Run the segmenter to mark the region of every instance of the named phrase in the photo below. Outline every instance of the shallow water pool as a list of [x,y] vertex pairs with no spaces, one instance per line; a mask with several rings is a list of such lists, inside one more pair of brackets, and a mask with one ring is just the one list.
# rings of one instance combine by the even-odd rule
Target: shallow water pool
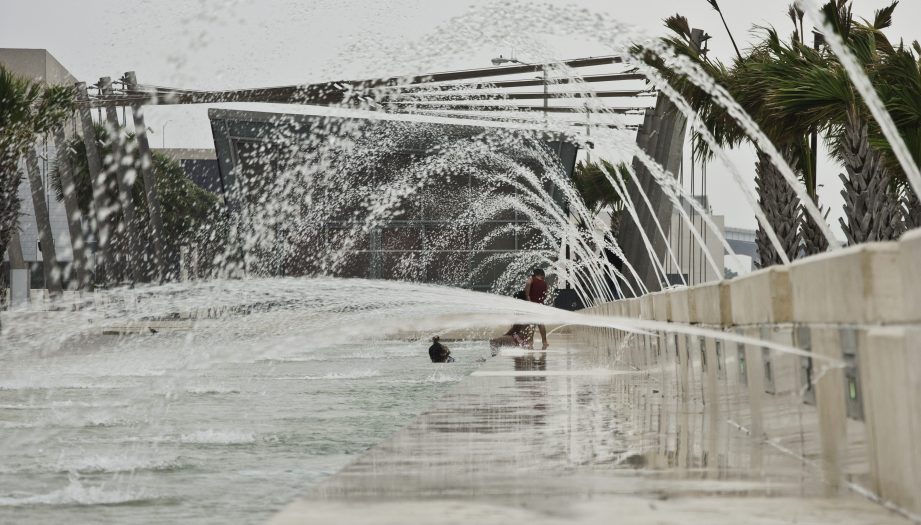
[[486,343],[453,343],[451,347],[459,362],[447,365],[429,363],[426,342],[375,342],[318,346],[305,339],[263,342],[253,338],[226,337],[211,345],[188,344],[188,333],[125,338],[96,336],[62,347],[52,354],[6,360],[0,379],[0,521],[138,523],[169,521],[188,523],[251,523],[263,520],[305,491],[309,486],[339,470],[357,456],[409,422],[454,383],[470,373],[489,352]]

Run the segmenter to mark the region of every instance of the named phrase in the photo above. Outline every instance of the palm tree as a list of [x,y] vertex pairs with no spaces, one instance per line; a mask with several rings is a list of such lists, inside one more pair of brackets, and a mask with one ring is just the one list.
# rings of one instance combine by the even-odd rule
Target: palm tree
[[[837,58],[826,50],[817,50],[805,45],[801,11],[791,7],[789,14],[795,28],[790,43],[783,42],[775,29],[764,29],[765,38],[728,71],[687,51],[687,21],[670,19],[667,25],[683,39],[666,39],[677,52],[691,57],[733,95],[783,153],[792,167],[799,173],[816,205],[816,175],[812,167],[815,153],[804,138],[815,129],[824,134],[833,154],[845,167],[843,195],[845,202],[842,226],[850,244],[897,238],[905,228],[921,226],[921,203],[908,186],[901,169],[878,125],[871,119]],[[832,0],[822,10],[872,78],[917,162],[921,162],[921,51],[921,45],[894,47],[883,32],[890,26],[897,1],[876,12],[872,21],[855,21],[849,0]],[[793,210],[795,199],[764,156],[759,154],[757,173],[758,193],[769,222],[778,233],[788,257],[796,254],[801,239],[806,254],[827,250],[827,242],[809,215]],[[680,81],[674,83],[698,111],[721,145],[733,146],[745,139],[719,109],[698,98],[700,93]],[[779,260],[761,230],[758,243],[764,266]],[[789,221],[803,221],[796,235]],[[705,143],[697,150],[707,152]]]
[[0,64],[0,255],[6,250],[13,233],[18,227],[20,204],[18,193],[21,177],[18,167],[20,158],[34,143],[37,136],[50,131],[61,124],[74,109],[74,97],[71,89],[32,81],[16,75]]
[[[845,70],[835,57],[826,52],[812,52],[783,45],[774,35],[769,40],[776,59],[769,67],[766,91],[767,109],[784,122],[798,122],[800,126],[814,127],[823,131],[835,156],[845,167],[846,175],[842,174],[845,219],[840,221],[850,244],[898,238],[904,228],[898,187],[893,181],[878,141],[871,141],[871,137],[880,137],[881,133],[871,130],[871,120]],[[877,83],[883,83],[877,72],[895,50],[881,31],[891,25],[893,12],[897,2],[877,12],[873,22],[856,22],[847,1],[828,2],[824,9],[824,13]]]
[[[607,208],[610,213],[610,233],[606,233],[600,246],[594,247],[603,259],[615,267],[621,268],[622,262],[607,243],[607,239],[617,239],[620,228],[623,213],[626,209],[626,204],[621,197],[623,190],[631,186],[627,166],[621,163],[616,166],[604,159],[597,163],[577,163],[572,182],[587,208],[594,217]],[[605,275],[606,287],[617,296],[618,285],[614,281],[613,276]],[[573,277],[584,282],[591,281],[577,269]],[[593,236],[586,235],[587,245],[594,245]],[[580,223],[580,229],[585,231],[594,226]],[[612,182],[622,188],[619,192]]]
[[888,169],[883,165],[881,154],[869,145],[868,125],[854,110],[848,113],[848,123],[845,128],[846,136],[842,147],[847,175],[840,175],[844,188],[841,193],[845,201],[844,208],[848,221],[840,220],[842,228],[850,244],[897,239],[904,230],[900,198],[891,192],[891,177]]
[[[795,149],[803,153],[800,174],[810,199],[819,211],[823,212],[822,219],[827,223],[829,211],[819,201],[817,192],[818,184],[817,162],[818,156],[818,146],[817,142],[818,130],[813,126],[809,131],[809,142],[808,146],[804,139]],[[829,242],[821,228],[803,206],[801,212],[800,235],[805,256],[820,254],[828,250]],[[792,41],[800,51],[807,49],[806,36],[804,25],[805,12],[795,4],[791,4],[788,9],[788,15],[794,27]],[[815,45],[819,47],[818,38]]]
[[[876,86],[916,163],[921,163],[921,45],[916,40],[909,48],[901,44],[885,56],[883,61],[876,67],[876,75],[880,79]],[[901,195],[901,206],[906,228],[911,229],[921,227],[921,202],[907,181],[889,143],[875,126],[870,126],[870,144],[883,155],[883,164],[893,175],[894,183]]]
[[68,154],[64,130],[59,128],[54,133],[54,142],[56,151],[55,168],[58,172],[57,176],[63,187],[63,200],[71,241],[73,259],[72,266],[71,278],[80,290],[89,289],[91,284],[89,259],[91,254],[85,240],[83,228],[83,214],[77,204],[76,191],[72,175],[72,167],[66,162],[60,162],[61,158]]
[[[710,59],[694,42],[689,23],[685,17],[677,15],[666,19],[665,24],[675,35],[662,39],[676,54],[687,56],[718,83],[727,89],[789,159],[803,156],[803,151],[793,146],[801,143],[805,132],[792,133],[793,127],[788,123],[774,122],[774,116],[766,111],[763,95],[765,79],[758,66],[770,60],[770,50],[764,46],[757,47],[747,56],[739,55],[730,69],[717,60]],[[777,233],[784,252],[789,259],[795,258],[800,249],[799,219],[801,214],[799,199],[767,156],[759,152],[755,168],[757,192],[760,204],[771,227]],[[646,61],[660,72],[688,101],[711,133],[720,147],[735,147],[749,140],[748,135],[731,115],[708,94],[682,75],[676,73],[664,65],[663,61],[654,55],[646,54]],[[762,268],[783,261],[770,241],[764,226],[760,224],[756,239]],[[695,133],[694,150],[699,158],[710,158],[713,154],[708,143]]]
[[[172,277],[178,276],[180,245],[202,242],[196,237],[202,227],[215,225],[219,218],[219,204],[217,196],[199,187],[187,177],[183,168],[177,161],[159,153],[154,153],[151,166],[163,213],[163,238],[168,251],[165,255],[168,272]],[[83,139],[76,137],[67,143],[64,154],[59,157],[51,173],[51,184],[59,201],[65,199],[62,177],[64,168],[69,169],[74,182],[77,205],[82,213],[89,214],[93,201],[93,187]],[[145,240],[151,238],[152,232],[146,200],[146,191],[142,184],[133,184],[132,197],[135,207],[136,229]],[[119,196],[116,170],[110,169],[104,172],[103,190],[107,194],[107,202],[118,202]],[[113,148],[119,146],[109,139],[109,133],[103,125],[97,125],[95,133],[100,145],[100,152],[103,157],[109,156]],[[119,210],[109,215],[110,231],[126,231],[124,216]],[[127,253],[133,245],[123,234],[113,244],[114,251]],[[125,146],[129,151],[136,148],[134,135],[125,138]],[[141,156],[135,156],[131,168],[139,173]],[[136,260],[142,254],[132,254]],[[147,274],[153,268],[146,268]]]
[[906,185],[904,190],[901,204],[906,230],[921,228],[921,200],[914,192],[912,188]]
[[[800,201],[793,189],[767,155],[759,151],[757,155],[755,183],[760,205],[766,216],[769,223],[774,230],[784,249],[787,260],[793,260],[798,256],[801,240],[799,227],[802,210]],[[777,252],[770,240],[763,226],[759,225],[756,235],[756,244],[760,260],[760,268],[783,264],[783,260]]]
[[[70,218],[76,215],[83,217],[93,217],[93,194],[94,188],[87,158],[85,142],[79,135],[67,140],[59,133],[58,154],[51,171],[51,187],[54,191],[58,201],[63,202]],[[93,133],[100,158],[109,159],[102,174],[101,190],[103,195],[101,201],[107,203],[106,207],[113,211],[106,216],[106,229],[112,233],[107,248],[114,254],[125,254],[128,248],[127,229],[118,201],[119,195],[115,174],[116,168],[116,158],[114,149],[119,145],[109,137],[109,128],[96,122]],[[123,272],[118,257],[111,257],[108,273],[117,280]],[[78,248],[74,246],[74,263],[86,264],[77,258]],[[84,260],[88,258],[88,246],[80,250]],[[64,191],[69,180],[73,188],[69,194]],[[82,229],[82,224],[72,224],[71,230]],[[99,234],[96,230],[95,235],[99,239]]]
[[[778,79],[788,75],[791,64],[813,63],[819,56],[818,52],[804,44],[801,12],[791,5],[789,12],[794,28],[789,44],[782,42],[778,32],[772,28],[762,28],[764,37],[734,70],[729,80],[733,94],[782,152],[787,162],[795,171],[806,188],[808,197],[821,210],[817,194],[817,175],[814,168],[815,152],[807,137],[816,129],[810,123],[801,119],[794,113],[781,113],[772,107],[770,95],[776,87]],[[761,185],[759,176],[759,196],[777,200],[776,205],[765,211],[778,234],[789,259],[797,258],[801,249],[808,255],[822,252],[828,249],[828,242],[819,226],[806,211],[784,180],[779,180],[773,188]],[[779,258],[771,251],[763,231],[759,234],[759,253],[769,258],[761,264],[766,267]],[[765,166],[769,159],[759,158],[760,167],[756,171],[760,174],[776,168]]]
[[620,194],[609,181],[608,177],[614,177],[616,182],[624,188],[629,179],[622,176],[627,166],[620,165],[616,167],[606,160],[602,160],[598,163],[584,163],[580,161],[576,166],[573,182],[587,209],[591,211],[593,215],[597,215],[605,208],[609,208],[611,220],[611,232],[616,237],[619,230],[621,215],[625,208],[625,204],[621,198]]
[[54,241],[50,218],[45,199],[46,195],[44,182],[41,175],[37,155],[34,148],[28,148],[25,155],[26,167],[32,199],[34,216],[38,230],[43,263],[44,286],[52,297],[58,297],[62,291],[61,271],[58,265],[57,252]]

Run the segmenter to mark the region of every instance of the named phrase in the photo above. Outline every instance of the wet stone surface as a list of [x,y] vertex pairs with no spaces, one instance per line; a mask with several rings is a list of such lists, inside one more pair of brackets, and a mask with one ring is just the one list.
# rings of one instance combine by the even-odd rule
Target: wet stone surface
[[739,428],[741,400],[729,394],[709,405],[693,395],[683,400],[674,394],[680,388],[662,382],[663,373],[619,370],[616,365],[600,367],[597,354],[559,340],[547,353],[507,349],[450,390],[425,414],[275,516],[270,523],[598,523],[602,522],[635,523],[909,523],[901,517],[851,492],[829,497],[817,466],[780,447],[754,439]]

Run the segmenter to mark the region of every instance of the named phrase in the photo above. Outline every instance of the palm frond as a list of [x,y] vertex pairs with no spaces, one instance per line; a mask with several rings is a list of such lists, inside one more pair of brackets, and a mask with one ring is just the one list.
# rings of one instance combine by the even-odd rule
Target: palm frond
[[623,209],[625,204],[620,197],[620,192],[611,185],[611,180],[624,187],[628,187],[630,178],[625,165],[615,166],[608,161],[604,160],[597,163],[577,163],[573,181],[576,188],[587,208],[596,214],[605,207],[610,207],[617,211]]
[[875,13],[873,27],[878,30],[889,28],[893,22],[893,14],[899,3],[899,1],[895,0],[888,6],[878,10]]
[[792,22],[794,26],[795,30],[795,34],[798,36],[799,33],[797,24],[798,20],[797,15],[797,10],[795,4],[788,5],[788,16]]
[[691,41],[691,29],[687,18],[679,14],[677,14],[664,19],[665,26],[677,35],[689,42]]

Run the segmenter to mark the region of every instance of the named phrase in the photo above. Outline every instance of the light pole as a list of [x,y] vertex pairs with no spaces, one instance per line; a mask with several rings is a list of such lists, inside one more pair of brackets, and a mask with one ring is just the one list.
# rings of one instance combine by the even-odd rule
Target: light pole
[[[548,74],[546,64],[539,64],[542,72],[543,96],[543,113],[545,133],[549,130],[548,113],[549,96],[548,89]],[[537,64],[526,63],[521,61],[516,58],[506,58],[501,55],[499,57],[491,59],[493,66],[499,66],[508,63],[514,63],[527,66],[537,66]],[[566,261],[570,261],[570,243],[567,233],[562,241],[564,256]],[[567,266],[563,279],[565,289],[569,289],[571,286],[570,270]],[[567,221],[570,217],[569,207],[567,204],[566,209]]]
[[[544,94],[543,101],[543,111],[545,120],[546,120],[548,111],[548,78],[546,65],[542,64],[540,65],[543,75],[543,90]],[[521,61],[516,58],[506,58],[501,55],[499,57],[491,59],[492,64],[495,66],[499,66],[508,63],[514,63],[527,66],[536,66],[537,64],[526,63]]]
[[168,124],[174,120],[169,120],[165,122],[161,128],[161,148],[165,149],[165,130]]

